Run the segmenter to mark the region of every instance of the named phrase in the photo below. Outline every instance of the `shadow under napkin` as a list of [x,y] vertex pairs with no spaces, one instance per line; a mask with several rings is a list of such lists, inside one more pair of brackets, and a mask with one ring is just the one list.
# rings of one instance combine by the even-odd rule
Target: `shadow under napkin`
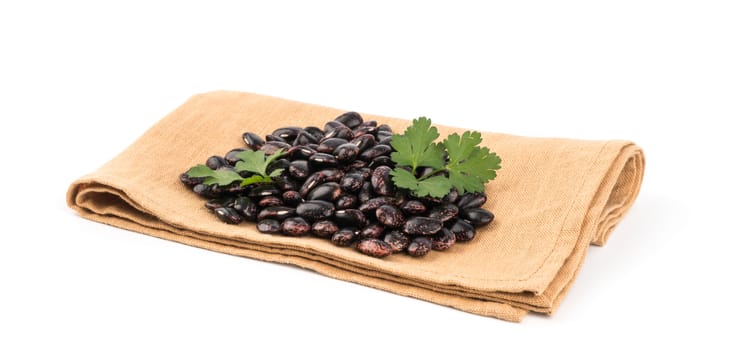
[[[332,277],[358,283],[474,313],[519,322],[528,311],[552,314],[566,294],[583,262],[589,243],[603,245],[612,230],[635,200],[643,178],[644,160],[642,150],[630,141],[592,141],[546,138],[533,138],[483,132],[483,143],[504,159],[497,179],[487,185],[488,200],[485,207],[495,213],[496,221],[480,229],[472,242],[456,245],[446,252],[433,252],[420,260],[399,254],[383,259],[372,258],[314,237],[295,238],[259,233],[251,223],[228,225],[216,220],[203,205],[203,200],[179,183],[178,175],[213,154],[220,154],[243,145],[240,135],[247,130],[264,136],[277,127],[289,125],[321,125],[345,111],[332,108],[254,94],[234,92],[213,92],[195,96],[156,124],[129,147],[98,170],[75,181],[68,190],[67,201],[82,217],[153,236],[225,253],[304,267]],[[366,119],[390,124],[394,130],[403,130],[411,121],[363,114]],[[438,126],[442,137],[461,129]]]

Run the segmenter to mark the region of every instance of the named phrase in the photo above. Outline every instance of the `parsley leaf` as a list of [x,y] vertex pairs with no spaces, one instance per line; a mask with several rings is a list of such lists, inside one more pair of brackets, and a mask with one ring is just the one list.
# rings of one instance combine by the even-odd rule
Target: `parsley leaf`
[[[484,184],[496,177],[496,170],[500,169],[501,160],[495,153],[491,153],[487,147],[480,147],[482,138],[480,133],[467,131],[460,135],[454,133],[438,144],[433,142],[439,137],[437,129],[431,125],[430,119],[422,117],[414,120],[412,125],[407,128],[403,135],[393,135],[391,145],[396,150],[391,155],[391,159],[399,166],[390,172],[391,176],[395,186],[409,190],[419,197],[429,196],[436,197],[442,197],[450,192],[453,186],[461,195],[465,192],[484,192]],[[431,167],[433,171],[420,177],[416,176],[418,167]]]
[[[204,178],[203,184],[225,186],[240,180],[241,187],[256,183],[264,183],[273,181],[272,177],[279,176],[283,171],[282,167],[267,173],[267,166],[283,154],[283,150],[279,150],[273,154],[266,157],[264,151],[257,151],[247,150],[237,154],[237,157],[242,159],[235,164],[234,171],[225,169],[212,170],[205,165],[198,165],[191,168],[186,174],[193,178]],[[244,179],[239,173],[245,171],[255,174]]]
[[434,141],[440,136],[436,127],[431,126],[431,120],[425,117],[421,117],[417,119],[414,119],[412,125],[407,128],[403,135],[393,135],[391,145],[397,151],[391,153],[391,159],[395,162],[397,166],[410,166],[414,173],[418,167],[423,166],[437,168],[444,166],[443,153],[442,149]]
[[465,191],[474,192],[480,192],[484,191],[484,183],[488,182],[496,177],[496,170],[500,169],[500,165],[501,159],[494,153],[490,153],[488,147],[478,147],[482,139],[480,132],[474,132],[466,131],[460,136],[455,133],[448,136],[442,143],[447,152],[449,161],[445,168],[449,174],[449,181],[462,195]]

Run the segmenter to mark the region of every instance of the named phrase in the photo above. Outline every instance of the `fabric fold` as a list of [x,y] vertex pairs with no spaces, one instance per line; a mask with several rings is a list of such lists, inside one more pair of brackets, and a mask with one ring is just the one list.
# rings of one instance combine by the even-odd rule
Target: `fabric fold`
[[[483,132],[483,144],[503,157],[503,166],[496,179],[485,187],[489,198],[485,207],[495,213],[496,221],[479,230],[473,242],[456,245],[446,252],[434,252],[420,259],[397,255],[376,259],[313,237],[296,238],[258,233],[252,223],[228,225],[219,221],[203,207],[203,200],[179,182],[178,175],[211,155],[224,153],[243,144],[240,137],[245,130],[264,135],[281,126],[321,126],[344,111],[338,109],[255,94],[222,91],[197,95],[157,123],[123,152],[94,172],[72,183],[67,194],[67,204],[85,218],[161,238],[215,251],[267,261],[297,265],[337,279],[353,282],[482,315],[519,322],[528,311],[552,314],[567,293],[581,267],[589,244],[603,245],[616,225],[633,204],[641,185],[644,167],[644,157],[641,149],[630,141],[593,141],[529,137]],[[364,114],[364,118],[390,124],[397,131],[403,130],[411,121]],[[462,129],[438,126],[442,137]]]

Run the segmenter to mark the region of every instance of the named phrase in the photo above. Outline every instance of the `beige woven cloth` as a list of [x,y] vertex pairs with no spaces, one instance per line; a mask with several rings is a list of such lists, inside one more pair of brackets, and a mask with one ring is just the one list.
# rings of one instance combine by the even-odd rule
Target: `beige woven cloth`
[[[297,265],[334,278],[353,282],[478,314],[518,322],[530,311],[552,314],[567,293],[582,265],[589,243],[603,245],[613,228],[631,206],[640,188],[644,167],[644,157],[640,148],[628,141],[588,141],[546,138],[533,138],[483,132],[483,143],[502,157],[503,161],[497,179],[487,185],[489,200],[484,206],[496,214],[496,221],[480,230],[472,242],[456,245],[447,251],[431,253],[419,259],[400,254],[381,259],[372,258],[317,238],[295,238],[259,233],[251,222],[230,226],[217,220],[203,205],[203,200],[182,185],[178,179],[179,174],[213,154],[223,154],[234,147],[243,147],[242,132],[251,131],[263,136],[281,125],[320,126],[344,111],[337,109],[254,94],[233,92],[213,92],[195,96],[156,124],[124,151],[96,171],[72,183],[67,194],[68,205],[85,218],[161,238],[215,251],[268,261]],[[400,133],[411,121],[363,114],[365,118],[389,124]],[[459,129],[439,126],[442,137]]]

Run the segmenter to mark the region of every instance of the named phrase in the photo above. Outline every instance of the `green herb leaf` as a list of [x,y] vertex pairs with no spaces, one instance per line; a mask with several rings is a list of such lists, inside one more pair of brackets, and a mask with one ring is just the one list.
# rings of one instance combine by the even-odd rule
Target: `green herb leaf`
[[462,194],[466,191],[471,192],[480,192],[484,191],[484,183],[488,182],[496,177],[496,170],[501,169],[500,165],[501,159],[494,153],[490,153],[488,147],[478,147],[482,139],[480,132],[472,132],[466,131],[460,136],[455,133],[448,136],[442,143],[447,152],[449,160],[445,168],[449,174],[449,180],[452,186],[456,187],[459,193]]
[[[213,170],[206,166],[201,164],[191,168],[187,173],[188,176],[195,178],[204,178],[203,184],[225,186],[237,181],[239,181],[241,187],[256,183],[273,182],[272,178],[281,174],[283,169],[276,169],[267,174],[266,173],[268,165],[283,154],[283,150],[279,150],[273,154],[266,157],[264,151],[257,151],[247,150],[237,154],[237,157],[242,159],[235,164],[235,171],[223,169],[219,170]],[[238,173],[246,170],[254,175],[244,178]]]
[[396,168],[389,173],[391,174],[394,184],[398,187],[410,190],[414,192],[414,194],[420,197],[428,196],[437,197],[442,197],[450,192],[452,186],[448,178],[444,176],[434,176],[419,180],[412,174],[408,171],[402,168]]
[[436,127],[431,126],[431,120],[425,117],[421,117],[414,119],[412,125],[407,128],[403,135],[393,135],[391,145],[396,151],[391,153],[391,159],[395,162],[397,166],[411,166],[413,173],[418,167],[425,166],[435,168],[439,168],[444,166],[443,151],[434,141],[440,136]]
[[222,186],[228,185],[236,181],[242,180],[242,177],[236,172],[229,170],[213,170],[206,166],[200,164],[190,169],[187,173],[188,176],[195,178],[204,178],[203,184],[210,185],[216,184]]

